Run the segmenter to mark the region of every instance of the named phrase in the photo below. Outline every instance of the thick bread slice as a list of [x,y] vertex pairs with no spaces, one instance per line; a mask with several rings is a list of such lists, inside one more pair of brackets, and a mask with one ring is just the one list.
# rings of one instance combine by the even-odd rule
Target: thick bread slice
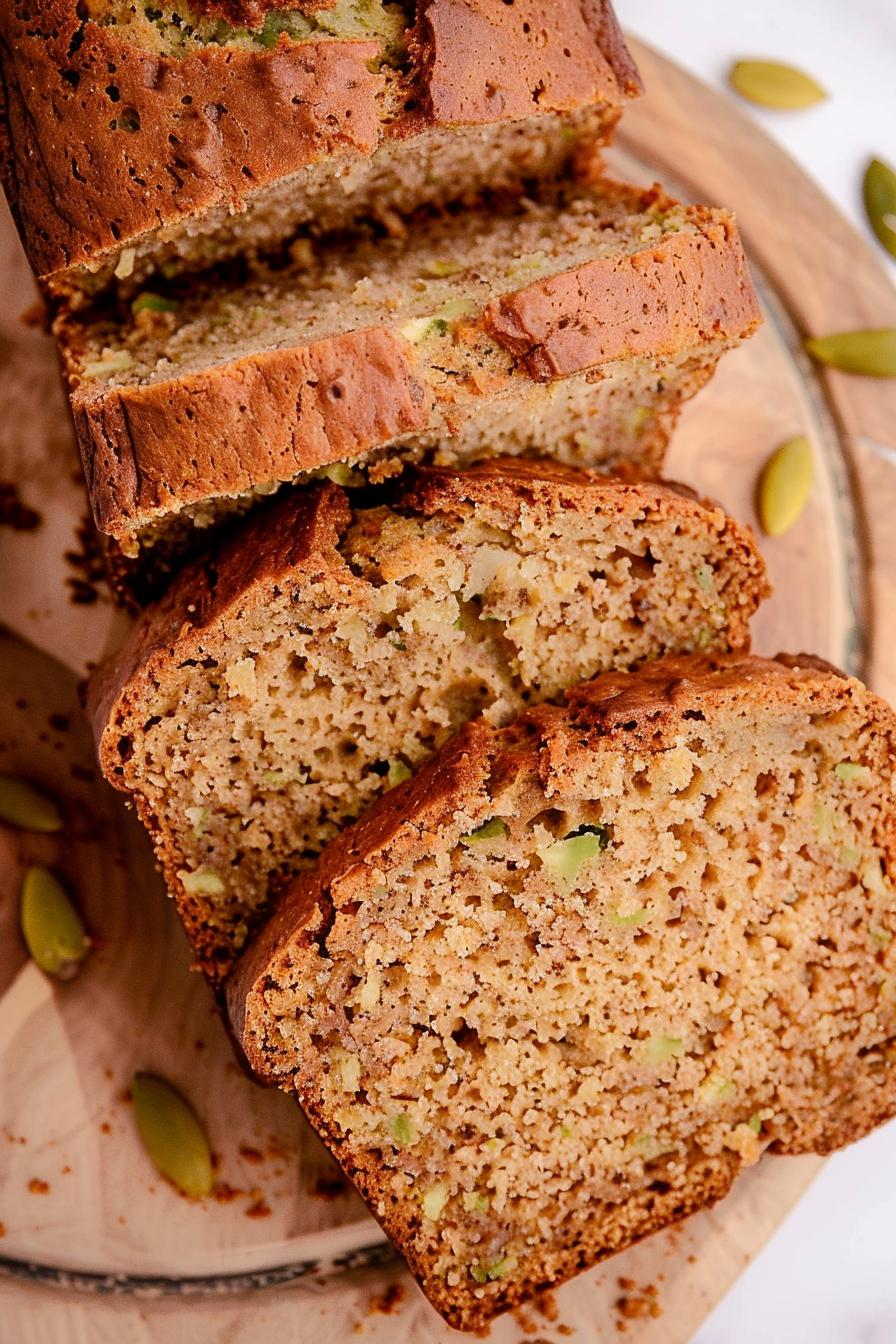
[[328,464],[376,462],[380,477],[402,458],[437,453],[439,462],[454,465],[502,452],[552,457],[590,467],[634,460],[656,471],[681,403],[709,377],[721,352],[755,330],[761,318],[733,219],[724,211],[682,206],[663,194],[605,182],[601,187],[552,189],[501,213],[473,212],[431,223],[408,238],[333,246],[240,284],[218,278],[171,290],[172,312],[118,310],[101,317],[60,319],[56,324],[97,525],[132,556],[143,543],[167,548],[185,544],[193,523],[204,526],[281,483]]
[[309,0],[284,9],[264,0],[230,0],[225,4],[132,0],[11,0],[0,9],[0,54],[6,106],[6,188],[33,267],[54,294],[95,290],[117,278],[127,287],[159,268],[171,271],[278,244],[302,225],[321,232],[345,227],[370,214],[383,216],[479,195],[484,188],[519,191],[521,180],[563,174],[579,153],[608,140],[622,104],[642,87],[607,0],[515,0],[421,0],[415,20],[413,0]]
[[466,1329],[718,1197],[763,1150],[825,1153],[860,1136],[896,1112],[896,800],[896,715],[863,687],[813,659],[695,658],[662,659],[631,675],[610,674],[570,692],[565,707],[540,706],[501,731],[480,720],[468,726],[417,776],[380,801],[323,853],[317,872],[296,878],[233,978],[227,997],[236,1032],[257,1072],[294,1093],[410,1264],[430,1299],[455,1327]]
[[491,723],[505,723],[529,703],[552,697],[582,678],[679,648],[746,648],[749,618],[768,590],[763,565],[750,535],[721,512],[661,485],[619,483],[554,466],[507,461],[461,473],[422,469],[390,504],[351,508],[346,493],[329,483],[295,495],[249,521],[220,551],[181,574],[164,600],[143,615],[120,654],[93,679],[89,698],[104,774],[132,796],[152,837],[202,970],[217,985],[267,907],[271,874],[285,867],[306,868],[339,828],[424,760],[465,721],[482,712]]

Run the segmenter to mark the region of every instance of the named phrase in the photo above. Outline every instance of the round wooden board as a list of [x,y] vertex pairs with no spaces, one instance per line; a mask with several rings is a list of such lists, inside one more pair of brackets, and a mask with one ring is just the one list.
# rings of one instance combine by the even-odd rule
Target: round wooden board
[[[32,701],[3,745],[13,761],[24,759],[82,820],[64,865],[107,943],[79,985],[51,988],[23,959],[14,937],[15,878],[0,891],[0,922],[10,934],[0,966],[0,1129],[17,1141],[0,1144],[0,1220],[9,1277],[0,1278],[0,1322],[16,1341],[166,1344],[309,1344],[364,1336],[399,1344],[460,1338],[440,1323],[399,1265],[247,1292],[247,1282],[276,1282],[276,1270],[375,1243],[376,1231],[350,1200],[309,1201],[309,1180],[327,1161],[283,1098],[253,1088],[236,1075],[200,985],[187,971],[186,949],[139,836],[110,791],[70,773],[88,768],[89,745],[75,707],[76,676],[120,641],[125,622],[103,593],[91,605],[71,604],[84,568],[68,560],[85,505],[51,344],[15,320],[34,298],[31,283],[8,220],[0,242],[11,284],[0,326],[0,399],[5,435],[3,471],[45,520],[33,533],[0,529],[0,619],[42,652],[3,642],[4,723],[12,723],[17,700]],[[808,433],[815,451],[818,481],[805,516],[787,537],[763,546],[777,591],[754,625],[757,651],[808,649],[859,672],[890,700],[896,699],[896,650],[886,646],[886,626],[896,606],[896,552],[887,517],[896,497],[896,385],[815,372],[799,351],[799,336],[896,322],[896,295],[865,245],[805,176],[736,106],[639,44],[632,44],[650,94],[628,111],[611,168],[632,177],[657,177],[689,197],[735,207],[766,306],[767,324],[755,340],[725,359],[711,385],[685,410],[667,473],[719,498],[733,514],[754,524],[753,495],[757,471],[772,448],[795,433]],[[807,1187],[821,1163],[806,1159],[764,1159],[717,1208],[633,1249],[492,1329],[494,1344],[516,1344],[525,1338],[615,1340],[621,1323],[636,1344],[683,1344]],[[202,1106],[222,1154],[221,1179],[241,1194],[191,1207],[155,1178],[133,1135],[122,1091],[131,1068],[147,1065],[180,1079]],[[63,863],[57,848],[14,846],[7,873],[36,857]],[[268,1170],[240,1152],[269,1134],[280,1134]],[[46,736],[48,713],[67,713],[75,728]],[[245,1218],[256,1187],[272,1213],[264,1219]],[[127,1276],[158,1276],[129,1294]],[[28,1190],[35,1176],[51,1185],[45,1194]],[[57,1271],[84,1270],[81,1280]]]

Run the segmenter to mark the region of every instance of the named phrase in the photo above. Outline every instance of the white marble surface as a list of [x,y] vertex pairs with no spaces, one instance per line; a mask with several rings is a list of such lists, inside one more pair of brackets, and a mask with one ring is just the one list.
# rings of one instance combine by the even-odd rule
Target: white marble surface
[[[796,114],[750,109],[762,126],[806,168],[862,233],[896,282],[896,268],[865,223],[860,184],[869,158],[878,156],[896,167],[896,0],[750,0],[746,5],[697,0],[615,0],[622,25],[717,88],[727,89],[726,76],[733,59],[764,56],[801,66],[830,92],[828,101]],[[693,1344],[886,1344],[896,1341],[896,1121],[845,1152],[832,1157],[812,1189],[695,1337]]]

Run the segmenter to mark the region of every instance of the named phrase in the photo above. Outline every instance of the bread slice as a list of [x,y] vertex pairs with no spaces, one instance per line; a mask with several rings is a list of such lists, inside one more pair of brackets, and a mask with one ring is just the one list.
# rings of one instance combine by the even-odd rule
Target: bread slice
[[171,312],[126,308],[86,320],[65,317],[56,324],[97,525],[130,556],[184,546],[192,533],[301,474],[332,464],[375,463],[374,479],[427,452],[450,466],[497,453],[541,455],[590,466],[636,460],[656,470],[681,403],[709,377],[721,352],[754,330],[761,318],[732,216],[723,211],[680,205],[659,191],[609,184],[552,189],[501,213],[473,212],[432,222],[407,238],[331,246],[240,283],[217,277],[170,290]]
[[571,692],[564,707],[540,706],[501,731],[481,720],[468,726],[417,776],[380,801],[326,850],[316,873],[297,877],[233,979],[227,996],[238,1037],[257,1072],[294,1094],[403,1253],[434,1305],[458,1329],[476,1329],[497,1313],[723,1195],[738,1172],[765,1151],[827,1153],[896,1113],[896,779],[896,715],[867,689],[812,660],[696,657],[661,659],[633,675],[609,674]]
[[619,483],[552,465],[507,461],[461,473],[421,469],[391,502],[352,508],[345,492],[329,482],[295,495],[252,519],[213,555],[181,574],[164,600],[143,615],[120,654],[92,681],[90,703],[104,775],[132,796],[153,840],[201,967],[216,986],[266,909],[272,873],[308,867],[340,827],[421,763],[465,721],[480,713],[497,725],[587,676],[677,649],[748,647],[748,619],[768,590],[764,568],[749,533],[715,509],[663,485]]
[[642,88],[608,0],[514,0],[297,0],[285,10],[266,0],[34,0],[13,0],[0,9],[0,56],[6,104],[6,187],[33,267],[53,294],[92,292],[116,281],[127,291],[158,268],[170,273],[277,244],[303,226],[318,232],[347,227],[368,214],[381,218],[482,194],[483,188],[519,191],[521,180],[562,175],[578,156],[608,139],[624,102]]

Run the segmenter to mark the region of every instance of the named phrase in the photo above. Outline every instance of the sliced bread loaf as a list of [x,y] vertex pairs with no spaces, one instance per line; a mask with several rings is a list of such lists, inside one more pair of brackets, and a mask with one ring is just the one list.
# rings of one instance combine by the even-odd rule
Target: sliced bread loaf
[[120,654],[92,680],[90,703],[104,774],[131,796],[150,832],[202,969],[217,985],[267,908],[272,873],[309,867],[325,844],[369,803],[411,772],[463,723],[479,713],[495,724],[599,671],[656,657],[669,649],[746,648],[749,618],[769,589],[751,535],[716,509],[661,485],[620,483],[555,466],[507,461],[459,473],[421,469],[390,503],[352,508],[344,491],[328,482],[294,495],[251,519],[218,551],[181,574],[164,600],[144,613]]
[[366,214],[381,217],[481,195],[483,188],[519,191],[521,180],[565,173],[577,154],[607,140],[626,99],[640,92],[640,82],[607,0],[514,0],[299,0],[284,9],[269,0],[85,0],[11,0],[0,9],[0,54],[6,102],[6,188],[34,269],[53,294],[93,292],[114,280],[129,289],[157,268],[170,273],[279,243],[304,225],[319,233],[347,226]]
[[601,187],[552,189],[500,213],[470,212],[432,222],[406,238],[331,246],[237,283],[218,276],[173,289],[155,304],[56,322],[97,526],[133,558],[150,545],[158,552],[186,546],[191,534],[285,482],[328,464],[369,464],[374,480],[396,470],[401,459],[431,454],[451,466],[498,453],[541,455],[590,466],[634,460],[656,470],[680,405],[709,377],[721,352],[754,330],[761,319],[734,222],[727,212],[680,205],[662,193],[605,183]]
[[232,981],[228,997],[237,1034],[259,1074],[293,1092],[402,1252],[436,1308],[464,1330],[723,1195],[738,1171],[770,1147],[778,1153],[827,1153],[896,1113],[896,778],[896,716],[879,698],[812,659],[663,659],[632,675],[610,674],[569,693],[565,707],[541,706],[502,731],[478,720],[325,850],[316,873],[296,878]]

